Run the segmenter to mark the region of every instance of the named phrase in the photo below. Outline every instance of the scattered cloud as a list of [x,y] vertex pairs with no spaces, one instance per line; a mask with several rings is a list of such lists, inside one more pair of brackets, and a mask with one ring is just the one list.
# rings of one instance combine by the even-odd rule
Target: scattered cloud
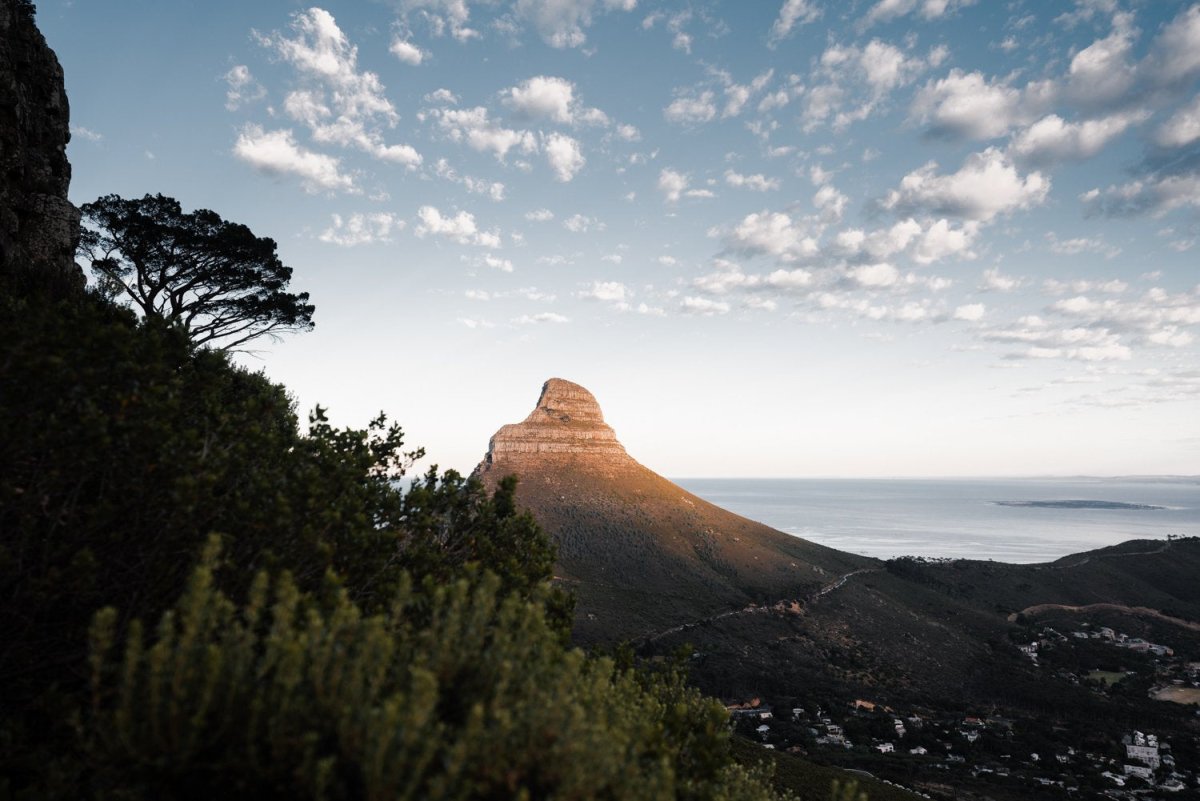
[[545,138],[544,149],[547,161],[554,173],[557,180],[561,182],[570,182],[587,162],[582,153],[580,143],[574,138],[558,133],[552,133]]
[[1050,190],[1050,179],[1037,171],[1021,176],[1009,156],[1003,150],[993,147],[969,156],[957,173],[939,174],[937,163],[932,161],[902,178],[899,188],[888,193],[883,203],[884,208],[901,211],[918,210],[987,222],[997,215],[1041,205]]
[[251,124],[243,127],[234,145],[233,152],[235,156],[261,172],[277,176],[295,176],[300,178],[306,191],[336,190],[349,191],[354,189],[354,182],[351,176],[342,171],[339,159],[305,149],[297,144],[291,130],[266,131],[260,126]]
[[724,178],[727,185],[738,188],[744,188],[759,192],[776,190],[780,189],[780,180],[776,178],[768,178],[762,174],[743,175],[731,170],[726,170]]
[[683,313],[706,316],[721,315],[730,312],[730,305],[725,302],[697,296],[685,296],[680,303],[680,308]]
[[247,65],[235,65],[224,76],[227,85],[225,106],[227,110],[232,111],[266,98],[266,88],[254,79]]
[[320,241],[345,247],[391,242],[392,232],[403,230],[406,226],[406,221],[391,213],[379,212],[377,213],[353,213],[347,217],[334,213],[331,217],[331,225],[318,236]]
[[393,54],[397,59],[403,63],[415,66],[422,64],[428,57],[428,53],[409,41],[397,37],[393,39],[388,51]]
[[103,135],[95,131],[83,126],[74,125],[69,128],[72,136],[81,138],[94,143],[98,143],[104,139]]
[[553,312],[543,312],[530,315],[526,314],[512,319],[511,324],[519,326],[523,326],[543,324],[560,324],[569,322],[569,318],[561,314]]
[[453,216],[444,215],[435,207],[427,205],[421,207],[417,212],[418,223],[414,231],[419,238],[428,236],[446,238],[459,244],[481,246],[491,248],[499,248],[501,244],[499,233],[481,231],[477,225],[473,214],[462,210]]
[[289,117],[309,127],[313,141],[319,144],[356,148],[381,160],[396,163],[414,169],[422,163],[422,156],[409,144],[386,144],[382,130],[395,126],[400,116],[386,97],[383,84],[375,73],[359,70],[357,62],[357,47],[352,45],[331,14],[318,7],[293,14],[290,33],[255,34],[257,41],[294,69],[302,86],[285,97],[284,108]]
[[714,91],[707,90],[695,95],[687,94],[679,96],[664,109],[664,117],[671,123],[694,125],[711,121],[717,116],[717,109]]
[[577,293],[580,298],[619,304],[625,303],[630,296],[629,290],[623,283],[614,281],[594,281],[588,289]]
[[603,222],[594,217],[590,217],[577,213],[563,221],[563,227],[574,233],[586,233],[594,230],[599,231],[605,230],[606,226]]
[[790,36],[794,28],[798,25],[802,26],[816,21],[821,15],[821,9],[817,4],[816,0],[784,0],[777,17],[773,24],[768,37],[768,41],[772,47]]

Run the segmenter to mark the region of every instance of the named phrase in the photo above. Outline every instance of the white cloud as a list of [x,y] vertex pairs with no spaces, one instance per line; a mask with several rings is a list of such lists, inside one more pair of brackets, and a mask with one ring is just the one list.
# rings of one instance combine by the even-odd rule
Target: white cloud
[[1060,295],[1070,293],[1078,295],[1094,292],[1100,292],[1108,294],[1122,294],[1129,289],[1129,284],[1119,279],[1099,280],[1076,280],[1062,281],[1055,279],[1046,279],[1043,283],[1043,288],[1046,293],[1053,295]]
[[879,0],[868,12],[863,22],[864,26],[869,26],[873,24],[883,22],[918,11],[922,17],[928,20],[938,18],[953,10],[974,4],[975,0]]
[[1200,139],[1200,93],[1191,102],[1180,108],[1155,131],[1154,138],[1155,143],[1162,147],[1176,148],[1189,145]]
[[761,92],[766,87],[773,77],[774,71],[770,69],[757,76],[748,84],[736,84],[728,74],[722,71],[717,71],[716,76],[724,83],[725,104],[721,114],[723,118],[738,116],[753,97]]
[[337,158],[305,149],[297,144],[290,130],[265,131],[258,125],[247,125],[240,132],[233,149],[235,156],[260,171],[274,175],[293,175],[300,178],[306,191],[333,190],[348,191],[354,189],[354,181],[349,175],[342,172],[340,162]]
[[513,263],[508,259],[498,257],[492,254],[488,254],[483,256],[480,263],[486,267],[508,273],[512,273],[514,270]]
[[769,38],[769,43],[773,46],[783,39],[788,37],[796,25],[805,25],[813,22],[821,16],[821,10],[814,0],[785,0],[770,31]]
[[84,126],[71,126],[70,133],[74,136],[79,137],[91,142],[99,142],[103,140],[103,135]]
[[1146,214],[1161,216],[1177,209],[1200,209],[1200,170],[1175,174],[1153,175],[1123,184],[1110,186],[1105,190],[1094,189],[1082,194],[1081,198],[1089,212],[1118,217],[1130,217]]
[[765,191],[778,190],[780,186],[779,178],[768,178],[761,174],[744,175],[728,169],[724,175],[725,183],[733,187],[749,189],[755,191]]
[[657,186],[667,201],[672,203],[677,202],[689,185],[689,176],[674,170],[665,168],[660,171]]
[[763,281],[763,285],[784,290],[803,290],[813,285],[814,281],[813,273],[802,268],[789,269],[791,270],[779,269],[768,274]]
[[485,195],[494,201],[502,201],[505,197],[506,186],[502,183],[461,175],[451,167],[446,159],[442,158],[437,161],[434,166],[434,171],[438,176],[463,186],[471,193]]
[[865,265],[851,268],[846,271],[847,277],[858,286],[866,288],[874,288],[889,287],[894,285],[900,280],[900,273],[893,265],[886,263],[877,263],[879,264]]
[[1120,113],[1097,119],[1068,123],[1056,114],[1047,115],[1014,137],[1010,150],[1023,162],[1036,165],[1057,163],[1069,160],[1083,160],[1096,155],[1103,147],[1130,127],[1145,120],[1149,113],[1140,111]]
[[1021,279],[1016,277],[1002,274],[998,268],[990,268],[985,270],[982,275],[981,288],[986,291],[1009,292],[1013,291],[1022,285]]
[[815,84],[802,90],[802,128],[810,132],[827,123],[837,130],[843,129],[852,123],[866,119],[900,87],[911,83],[921,72],[943,60],[946,54],[945,48],[935,48],[925,57],[909,54],[893,45],[874,39],[863,47],[830,44],[820,56],[818,69],[814,75]]
[[1059,240],[1054,233],[1050,232],[1047,236],[1050,248],[1054,252],[1066,255],[1076,255],[1084,253],[1098,253],[1110,258],[1120,254],[1121,249],[1107,243],[1101,238],[1078,237],[1064,240]]
[[523,315],[512,319],[511,324],[521,326],[534,325],[547,323],[558,324],[569,322],[569,318],[563,315],[553,312],[544,312],[531,315]]
[[953,319],[971,322],[978,322],[982,320],[986,312],[986,307],[981,303],[974,303],[958,306],[953,313]]
[[848,202],[848,198],[829,183],[820,187],[813,197],[813,204],[821,213],[821,219],[825,222],[837,222],[841,220]]
[[600,220],[577,213],[563,221],[563,227],[574,233],[584,233],[594,230],[601,231],[605,230],[606,225]]
[[682,124],[696,124],[708,122],[715,118],[717,111],[714,92],[707,90],[696,96],[682,96],[670,103],[664,111],[665,118],[670,122]]
[[440,88],[432,92],[427,94],[422,98],[427,102],[436,104],[453,105],[459,103],[459,98],[447,88]]
[[912,258],[920,264],[928,264],[952,257],[971,259],[975,258],[975,253],[970,249],[979,229],[979,223],[972,221],[966,221],[958,228],[954,228],[947,219],[940,219],[931,223],[920,235],[912,248]]
[[991,83],[979,72],[965,73],[955,67],[945,78],[930,81],[916,94],[910,110],[911,116],[928,125],[934,134],[959,136],[976,139],[984,139],[1002,136],[1015,126],[1027,120],[1029,115],[1021,92],[1002,83]]
[[493,121],[484,107],[474,107],[469,109],[440,108],[431,110],[430,114],[452,141],[463,142],[478,152],[491,152],[499,161],[504,161],[512,149],[525,153],[532,153],[538,150],[537,138],[530,131],[509,129]]
[[574,84],[562,78],[540,75],[529,79],[518,85],[505,90],[503,94],[504,102],[520,115],[530,119],[543,119],[562,124],[571,124],[575,122],[577,111]]
[[628,288],[622,283],[614,281],[595,281],[588,290],[578,293],[578,297],[599,301],[617,303],[624,303],[630,295]]
[[641,135],[639,130],[635,126],[627,124],[621,124],[616,127],[616,133],[618,137],[625,141],[633,142],[641,140]]
[[579,142],[573,138],[559,133],[552,133],[544,139],[544,149],[547,161],[554,172],[557,180],[561,182],[570,182],[587,162],[581,151]]
[[466,327],[473,330],[479,328],[493,328],[494,324],[485,320],[469,318],[458,318],[457,321]]
[[1185,86],[1186,82],[1200,74],[1200,4],[1193,4],[1172,20],[1152,44],[1145,68],[1154,83],[1160,86],[1167,85]]
[[468,0],[398,0],[397,4],[406,15],[416,11],[429,26],[434,36],[443,36],[448,34],[460,42],[464,42],[480,37],[480,33],[468,25],[470,13]]
[[957,172],[939,175],[937,162],[931,162],[903,178],[898,189],[889,192],[883,203],[886,209],[918,209],[985,222],[1000,214],[1042,204],[1050,188],[1050,180],[1037,171],[1021,176],[1006,153],[993,147],[982,152],[971,154]]
[[396,37],[390,45],[389,50],[397,59],[404,63],[415,66],[419,65],[428,57],[427,53],[409,41]]
[[404,229],[406,223],[396,215],[389,213],[355,213],[344,219],[340,214],[331,214],[331,226],[319,235],[320,241],[345,247],[390,242],[392,232]]
[[637,6],[637,0],[516,0],[513,9],[518,16],[532,23],[545,42],[555,48],[574,48],[586,44],[585,29],[590,26],[597,11],[632,11]]
[[421,163],[421,155],[411,145],[389,145],[384,142],[380,126],[393,127],[400,117],[384,93],[384,86],[375,73],[358,70],[357,50],[337,25],[332,15],[319,7],[293,14],[290,36],[277,32],[267,35],[255,34],[258,41],[294,68],[307,88],[290,93],[284,109],[295,119],[308,125],[316,142],[360,149],[379,159],[401,164],[412,169]]
[[680,303],[680,308],[684,313],[706,316],[726,314],[730,309],[730,305],[722,301],[715,301],[707,298],[692,296],[685,296]]
[[414,231],[418,237],[432,236],[446,238],[461,244],[497,248],[501,245],[498,233],[480,231],[472,214],[462,211],[453,216],[445,216],[436,207],[425,205],[418,210],[418,224]]
[[244,105],[263,99],[266,95],[266,89],[254,79],[247,65],[236,65],[227,72],[224,77],[227,85],[225,108],[233,112]]
[[793,220],[787,213],[764,211],[747,215],[727,236],[727,241],[731,249],[753,255],[761,254],[773,256],[783,261],[793,261],[804,258],[810,258],[818,254],[819,248],[817,241],[810,231],[806,222],[802,220]]
[[529,221],[538,222],[546,222],[552,220],[555,216],[553,212],[545,208],[533,210],[525,213],[524,218]]

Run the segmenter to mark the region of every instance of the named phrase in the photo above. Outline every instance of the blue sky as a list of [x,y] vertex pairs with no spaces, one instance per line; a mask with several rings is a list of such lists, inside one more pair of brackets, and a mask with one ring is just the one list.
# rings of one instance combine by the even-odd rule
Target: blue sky
[[240,358],[290,386],[302,411],[320,402],[340,424],[362,424],[382,408],[443,466],[470,470],[497,427],[527,414],[544,379],[559,375],[590,387],[632,455],[672,476],[863,476],[1200,473],[1200,4],[1186,2],[893,0],[653,3],[646,0],[403,0],[306,6],[282,2],[42,2],[38,22],[63,64],[72,105],[73,201],[162,192],[270,235],[317,307],[317,329]]

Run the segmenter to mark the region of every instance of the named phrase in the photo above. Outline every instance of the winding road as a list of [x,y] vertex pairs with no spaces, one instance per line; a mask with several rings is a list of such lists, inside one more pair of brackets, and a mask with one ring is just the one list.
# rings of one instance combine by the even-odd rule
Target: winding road
[[675,626],[664,630],[645,635],[634,641],[638,643],[647,643],[700,626],[738,615],[767,613],[773,611],[798,613],[803,605],[810,605],[842,587],[855,576],[867,573],[879,572],[882,568],[861,568],[842,575],[802,598],[792,598],[782,599],[766,605],[751,604],[740,609],[729,610],[715,615]]

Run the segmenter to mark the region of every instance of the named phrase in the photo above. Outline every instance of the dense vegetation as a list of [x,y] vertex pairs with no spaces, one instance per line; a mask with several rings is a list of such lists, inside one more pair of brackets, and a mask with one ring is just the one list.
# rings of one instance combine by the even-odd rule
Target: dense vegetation
[[363,429],[336,429],[318,408],[302,432],[287,391],[212,350],[197,348],[180,328],[150,316],[141,320],[95,295],[61,298],[0,285],[0,682],[0,797],[121,798],[614,798],[761,799],[775,797],[765,778],[734,760],[721,705],[687,687],[679,668],[635,668],[629,660],[586,655],[567,646],[571,600],[550,586],[554,548],[531,517],[515,508],[512,480],[489,497],[474,480],[432,470],[403,490],[398,480],[420,455],[382,415]]

